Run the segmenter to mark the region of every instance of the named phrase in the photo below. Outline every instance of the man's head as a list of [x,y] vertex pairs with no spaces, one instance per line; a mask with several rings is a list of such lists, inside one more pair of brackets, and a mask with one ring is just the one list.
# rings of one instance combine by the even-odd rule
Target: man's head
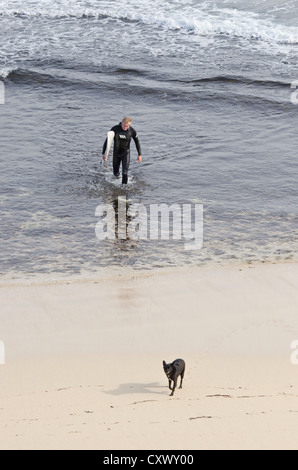
[[123,130],[128,130],[131,124],[132,120],[132,119],[128,117],[124,117],[121,124]]

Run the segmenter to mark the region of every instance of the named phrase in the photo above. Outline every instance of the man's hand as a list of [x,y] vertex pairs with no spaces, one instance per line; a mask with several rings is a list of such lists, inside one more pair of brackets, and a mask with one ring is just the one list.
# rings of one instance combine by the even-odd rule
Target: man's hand
[[142,159],[142,155],[139,155],[137,158],[138,163],[141,163]]
[[108,168],[106,164],[106,161],[105,154],[102,154],[102,158],[104,163],[103,164],[105,168]]

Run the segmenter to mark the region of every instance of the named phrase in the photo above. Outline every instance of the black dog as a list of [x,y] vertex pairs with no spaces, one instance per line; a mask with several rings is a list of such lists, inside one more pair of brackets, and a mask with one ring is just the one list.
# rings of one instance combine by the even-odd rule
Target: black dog
[[[176,360],[169,364],[166,364],[165,360],[164,362],[163,360],[163,365],[164,371],[167,376],[169,380],[169,389],[173,391],[172,392],[169,396],[173,396],[177,384],[177,380],[180,374],[180,387],[178,388],[182,388],[182,383],[184,375],[185,369],[185,364],[184,360],[180,359],[176,359]],[[173,381],[173,387],[171,387],[171,381]]]

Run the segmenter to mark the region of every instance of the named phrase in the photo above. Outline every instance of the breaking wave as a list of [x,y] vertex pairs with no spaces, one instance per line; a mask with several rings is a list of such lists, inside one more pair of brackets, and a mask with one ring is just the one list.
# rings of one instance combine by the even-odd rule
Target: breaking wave
[[77,2],[73,0],[59,0],[54,2],[50,0],[23,2],[3,0],[0,7],[0,16],[13,16],[21,19],[28,17],[42,17],[56,19],[73,18],[89,20],[100,20],[107,19],[126,22],[132,21],[145,24],[154,28],[163,28],[169,30],[175,30],[200,36],[213,35],[219,35],[256,40],[280,44],[298,44],[298,27],[279,24],[268,17],[261,16],[257,13],[229,8],[224,8],[220,5],[211,7],[207,2],[192,2],[181,0],[165,1],[157,0],[146,3],[135,0],[128,2],[124,0],[98,2],[94,0],[86,2]]

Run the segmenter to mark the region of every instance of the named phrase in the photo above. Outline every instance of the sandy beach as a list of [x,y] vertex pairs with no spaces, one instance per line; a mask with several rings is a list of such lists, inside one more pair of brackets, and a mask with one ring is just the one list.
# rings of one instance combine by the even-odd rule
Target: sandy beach
[[[5,347],[5,363],[0,365],[0,407],[1,449],[191,449],[296,449],[298,417],[298,365],[294,364],[295,352],[290,343],[298,339],[298,264],[289,262],[277,264],[256,264],[221,267],[171,269],[149,272],[112,273],[108,271],[91,279],[14,282],[1,285],[0,339]],[[181,356],[187,364],[183,387],[170,397],[161,361],[170,362]]]

